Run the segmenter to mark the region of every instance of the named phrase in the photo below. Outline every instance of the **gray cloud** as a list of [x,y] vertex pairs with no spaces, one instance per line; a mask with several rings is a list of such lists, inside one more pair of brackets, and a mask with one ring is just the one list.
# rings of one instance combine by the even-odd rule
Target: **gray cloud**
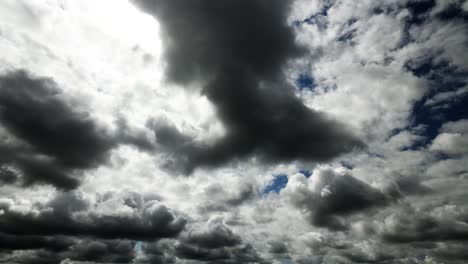
[[297,58],[305,54],[304,49],[296,44],[293,31],[286,23],[290,1],[221,1],[181,1],[135,0],[134,2],[143,10],[155,16],[161,24],[165,46],[165,57],[168,63],[167,77],[170,81],[183,85],[196,81],[204,83],[202,92],[215,105],[217,113],[227,130],[226,135],[218,141],[208,144],[195,143],[175,129],[165,125],[156,129],[156,136],[161,143],[171,148],[178,160],[176,166],[188,172],[199,166],[217,166],[252,155],[257,155],[265,161],[283,161],[304,160],[325,161],[364,145],[341,124],[329,119],[323,114],[310,109],[295,95],[292,86],[284,79],[283,68],[291,59]]
[[288,249],[286,244],[280,241],[270,241],[269,244],[269,252],[273,254],[284,254],[288,253]]
[[[124,238],[129,239],[152,240],[168,237],[176,237],[184,228],[186,223],[185,219],[177,216],[168,208],[157,201],[149,201],[137,208],[133,208],[126,205],[123,199],[104,200],[93,206],[84,198],[76,193],[66,193],[58,195],[48,203],[35,205],[29,212],[15,211],[14,202],[0,204],[0,208],[3,212],[0,222],[0,231],[6,234],[22,236],[27,235],[53,236],[57,235],[78,236],[88,236],[106,239],[115,239]],[[115,212],[106,210],[106,204],[113,204],[119,211]]]
[[198,224],[194,225],[179,239],[180,243],[175,248],[175,254],[180,258],[192,260],[196,260],[208,263],[263,263],[264,261],[259,255],[256,249],[242,241],[241,237],[235,234],[230,227],[225,224],[222,218],[215,217],[202,224]]
[[459,220],[447,218],[442,220],[426,215],[421,214],[413,215],[409,214],[404,216],[396,216],[391,219],[392,223],[391,227],[384,230],[380,235],[385,240],[394,243],[405,243],[430,241],[434,242],[449,241],[468,241],[468,225]]
[[[298,187],[295,183],[291,187],[287,186],[286,191],[283,193],[297,208],[304,209],[308,216],[311,223],[316,226],[328,228],[332,230],[344,230],[348,228],[348,225],[344,218],[356,213],[363,212],[371,208],[388,205],[391,200],[387,195],[350,175],[340,175],[329,169],[325,169],[312,176],[314,183],[305,181]],[[293,181],[300,181],[304,176],[300,175],[296,175]]]
[[77,171],[94,168],[106,162],[109,156],[109,150],[120,144],[129,144],[144,150],[151,150],[151,143],[137,133],[131,131],[121,122],[119,133],[111,133],[97,124],[88,114],[79,112],[63,100],[61,92],[54,81],[48,78],[40,78],[32,76],[27,71],[15,71],[0,75],[0,118],[2,127],[10,134],[0,140],[0,181],[7,183],[14,183],[21,179],[24,185],[29,185],[37,183],[48,183],[62,189],[72,189],[78,186],[80,180],[76,177]]
[[[90,263],[131,263],[135,257],[135,253],[133,248],[135,243],[131,241],[123,240],[90,240],[86,239],[82,240],[71,238],[64,238],[60,239],[54,238],[24,237],[11,236],[9,240],[15,247],[10,246],[4,247],[10,249],[21,250],[23,251],[13,251],[5,250],[0,253],[0,263],[19,263],[23,264],[32,263],[44,263],[51,264],[66,263],[72,261],[76,261]],[[27,239],[32,239],[28,243]]]
[[[252,201],[256,198],[258,198],[258,193],[254,186],[249,184],[239,187],[239,190],[235,192],[227,192],[222,186],[215,184],[216,185],[211,185],[204,189],[204,193],[206,197],[206,201],[199,205],[198,210],[203,213],[210,213],[218,211],[228,211]],[[231,190],[236,188],[229,187]]]
[[0,252],[4,251],[17,250],[40,249],[45,249],[51,251],[58,252],[63,251],[71,247],[74,241],[70,238],[57,236],[52,237],[44,236],[21,236],[11,235],[0,233]]

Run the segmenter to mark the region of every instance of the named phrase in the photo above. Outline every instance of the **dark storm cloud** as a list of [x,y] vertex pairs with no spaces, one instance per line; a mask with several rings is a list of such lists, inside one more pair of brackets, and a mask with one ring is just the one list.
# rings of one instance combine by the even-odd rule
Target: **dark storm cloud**
[[[133,248],[135,243],[131,241],[123,240],[79,240],[71,238],[62,239],[57,243],[56,238],[46,240],[40,237],[17,237],[11,236],[10,241],[17,246],[20,240],[22,246],[13,249],[23,250],[20,254],[5,250],[0,255],[0,263],[48,263],[46,264],[61,263],[65,260],[77,261],[91,263],[131,263],[135,256]],[[48,241],[49,247],[36,248],[41,244],[35,242]],[[28,242],[28,238],[32,238],[32,241]],[[12,249],[11,245],[5,248]],[[50,247],[51,245],[56,247]]]
[[181,157],[178,166],[189,172],[197,166],[216,166],[251,155],[257,155],[267,161],[313,160],[318,161],[328,160],[340,154],[351,151],[356,147],[362,147],[362,143],[354,137],[340,124],[327,118],[321,113],[311,110],[302,103],[284,77],[283,68],[289,60],[305,55],[305,50],[296,44],[293,31],[286,23],[290,1],[276,0],[271,1],[257,0],[230,1],[226,0],[212,1],[189,1],[133,0],[141,9],[153,15],[160,21],[165,44],[165,55],[167,62],[167,77],[170,81],[183,85],[196,81],[204,82],[203,93],[215,106],[219,117],[227,129],[227,133],[222,139],[207,145],[191,143],[188,138],[172,127],[163,125],[155,134],[162,145],[171,146],[177,157]]
[[[296,198],[293,197],[293,203],[297,208],[305,209],[309,216],[311,224],[320,227],[324,227],[333,230],[344,230],[349,227],[344,217],[360,212],[364,212],[368,209],[389,204],[391,199],[380,191],[350,175],[336,175],[331,171],[323,171],[322,173],[313,176],[318,178],[317,180],[320,187],[318,191],[304,193]],[[296,194],[290,194],[292,197]]]
[[225,224],[221,218],[212,218],[205,223],[195,223],[179,237],[174,239],[162,239],[155,242],[145,242],[142,246],[142,254],[139,254],[134,260],[135,263],[143,263],[160,264],[186,262],[194,261],[198,263],[222,264],[253,263],[267,263],[259,255],[256,249],[246,243]]
[[86,168],[91,167],[104,160],[106,151],[112,146],[104,131],[100,130],[85,114],[78,113],[60,99],[60,92],[52,80],[32,77],[22,70],[9,75],[5,75],[0,78],[0,93],[1,119],[2,123],[12,134],[30,144],[39,152],[55,158],[61,166],[75,168]]
[[76,187],[78,183],[77,179],[71,177],[70,172],[74,169],[85,169],[94,167],[105,160],[107,152],[113,144],[106,135],[88,116],[77,112],[61,100],[59,91],[55,83],[50,79],[30,77],[25,71],[16,71],[0,77],[0,118],[2,126],[15,137],[26,143],[21,145],[10,145],[6,142],[0,142],[0,164],[12,166],[18,169],[23,177],[26,184],[41,182],[51,183],[60,188],[69,189]]
[[[118,199],[111,201],[102,201],[93,205],[76,193],[58,194],[54,199],[46,204],[38,204],[28,212],[17,212],[11,203],[6,202],[0,203],[0,208],[3,212],[0,221],[0,232],[11,235],[24,236],[52,236],[56,235],[77,236],[87,236],[106,239],[126,239],[155,240],[166,237],[176,237],[185,228],[186,219],[178,217],[168,208],[157,201],[148,201],[139,208],[133,208],[126,205],[124,200]],[[129,213],[106,213],[98,210],[101,203],[111,203],[121,210],[130,211]]]
[[395,219],[395,223],[390,230],[386,230],[380,236],[387,242],[397,243],[423,242],[427,241],[431,242],[450,241],[468,241],[468,229],[467,224],[456,220],[448,218],[443,220],[435,219],[434,217],[421,215],[410,215],[408,216],[402,217]]
[[69,238],[57,236],[56,237],[38,236],[21,236],[11,235],[0,233],[0,251],[18,250],[37,249],[43,249],[56,252],[63,251],[69,248],[73,245],[73,240]]
[[[175,215],[170,209],[156,201],[144,201],[143,197],[136,192],[122,193],[114,193],[94,201],[87,198],[77,191],[67,193],[60,193],[46,203],[36,203],[30,208],[22,208],[18,211],[15,200],[5,199],[0,200],[0,209],[2,213],[0,220],[0,263],[39,263],[58,264],[67,259],[71,261],[79,261],[89,263],[135,263],[161,263],[171,263],[175,255],[174,246],[165,245],[165,238],[177,238],[185,227],[186,220]],[[139,259],[134,249],[137,241],[145,241],[158,246],[148,250],[147,256],[143,259]],[[167,250],[167,252],[156,252],[155,249]],[[108,206],[113,209],[109,212]]]
[[63,95],[53,80],[48,78],[37,78],[24,71],[13,71],[0,76],[0,117],[1,125],[9,134],[0,138],[0,181],[4,183],[14,183],[21,179],[24,186],[36,183],[48,183],[62,189],[72,189],[78,187],[79,181],[75,176],[77,171],[94,168],[108,160],[109,150],[120,144],[129,144],[143,150],[151,150],[151,143],[138,133],[130,131],[121,121],[119,132],[113,135],[102,128],[86,114],[77,111],[63,100]]
[[211,218],[207,223],[201,224],[195,224],[184,234],[179,238],[179,242],[174,248],[176,257],[183,259],[196,260],[208,263],[262,263],[264,262],[256,250],[249,244],[244,243],[239,235],[234,233],[229,226],[225,224],[222,218]]
[[311,220],[314,225],[334,229],[345,229],[346,227],[345,221],[342,220],[341,217],[362,211],[363,211],[372,207],[385,205],[389,202],[384,194],[365,183],[351,176],[347,175],[345,176],[336,178],[330,185],[331,194],[320,198],[320,201],[314,209]]
[[261,258],[256,250],[249,244],[243,245],[236,247],[230,248],[226,247],[210,249],[199,247],[189,244],[181,244],[176,247],[176,256],[183,259],[196,260],[204,263],[221,264],[256,263],[269,263]]
[[468,251],[466,250],[468,246],[468,243],[464,242],[466,243],[439,243],[440,247],[435,250],[434,251],[434,255],[438,257],[439,258],[447,260],[458,260],[462,262],[467,260],[468,258]]

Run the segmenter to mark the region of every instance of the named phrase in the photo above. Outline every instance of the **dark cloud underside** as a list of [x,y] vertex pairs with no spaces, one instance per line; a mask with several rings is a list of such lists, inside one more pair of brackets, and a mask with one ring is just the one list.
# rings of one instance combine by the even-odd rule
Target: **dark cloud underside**
[[[73,193],[67,193],[58,195],[46,205],[38,205],[38,213],[30,212],[25,213],[16,211],[8,204],[4,204],[0,203],[0,209],[3,213],[0,219],[0,232],[11,235],[26,236],[54,236],[58,235],[75,236],[83,236],[94,237],[104,239],[126,239],[155,240],[160,238],[177,236],[184,228],[186,223],[185,219],[175,216],[170,209],[156,201],[149,201],[135,209],[134,213],[125,215],[106,215],[92,210],[92,206],[80,196]],[[123,204],[119,204],[120,207],[129,209],[128,205]],[[80,218],[73,217],[77,213],[81,214]]]
[[[296,45],[293,30],[285,23],[289,10],[290,1],[266,1],[262,0],[244,1],[183,1],[135,0],[134,2],[145,11],[155,16],[161,23],[165,46],[165,56],[168,63],[167,77],[170,81],[183,85],[196,81],[204,83],[203,92],[216,107],[218,115],[227,130],[226,136],[208,146],[195,144],[172,128],[171,137],[162,137],[157,140],[183,156],[180,160],[186,164],[180,166],[189,171],[198,166],[218,166],[230,161],[252,155],[257,155],[267,161],[313,160],[324,161],[363,145],[361,142],[351,135],[341,124],[327,119],[324,115],[305,106],[284,78],[283,68],[288,61],[304,55],[304,49]],[[156,132],[164,131],[169,128],[159,128]]]
[[[29,236],[27,237],[10,237],[8,240],[13,246],[6,245],[0,252],[0,263],[13,263],[30,264],[42,263],[49,264],[70,263],[63,260],[68,260],[79,261],[89,263],[131,263],[135,256],[133,248],[135,243],[127,240],[81,240],[69,238],[64,238],[60,239],[56,238],[42,238]],[[0,242],[3,242],[4,237],[0,236]],[[23,251],[9,251],[10,249]]]
[[394,199],[389,196],[350,175],[337,176],[330,172],[314,176],[320,179],[321,190],[317,192],[310,192],[298,199],[294,200],[294,205],[299,208],[304,209],[308,216],[311,224],[318,227],[323,227],[335,231],[348,229],[347,217],[360,212],[364,212],[372,208],[388,205]]
[[10,184],[22,180],[23,185],[29,185],[37,183],[47,183],[62,189],[75,189],[79,184],[76,174],[82,170],[95,168],[104,163],[108,160],[110,150],[120,144],[132,145],[142,150],[152,150],[152,145],[139,131],[132,131],[126,126],[124,121],[118,120],[119,132],[111,133],[92,120],[89,114],[76,111],[73,106],[67,103],[57,85],[52,79],[36,77],[25,71],[20,70],[6,73],[0,76],[0,117],[1,127],[9,134],[0,136],[0,182]]
[[24,143],[20,144],[12,144],[5,140],[0,142],[0,164],[9,166],[18,169],[23,177],[26,184],[38,182],[50,183],[60,188],[68,189],[75,188],[78,184],[78,180],[70,176],[72,171],[76,169],[88,169],[96,166],[106,159],[107,152],[115,143],[85,114],[77,112],[60,98],[60,92],[54,82],[50,79],[33,77],[23,71],[16,71],[0,76],[0,118],[2,126],[12,135]]

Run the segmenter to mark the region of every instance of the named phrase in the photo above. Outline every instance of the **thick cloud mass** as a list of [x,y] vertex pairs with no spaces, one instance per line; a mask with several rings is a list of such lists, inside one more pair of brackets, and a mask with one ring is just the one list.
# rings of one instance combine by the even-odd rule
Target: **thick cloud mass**
[[[167,62],[167,76],[169,80],[182,85],[195,81],[204,83],[203,92],[216,107],[217,112],[227,131],[225,136],[219,140],[210,144],[194,144],[175,131],[171,131],[171,138],[160,136],[159,142],[176,151],[188,171],[198,166],[217,166],[232,160],[255,154],[268,161],[314,160],[324,161],[363,145],[340,124],[328,119],[322,114],[307,108],[296,95],[285,79],[282,70],[287,62],[304,54],[304,49],[296,45],[292,29],[285,24],[291,1],[265,1],[261,0],[247,1],[181,1],[136,0],[137,5],[154,16],[161,22],[165,46],[165,55]],[[168,128],[162,128],[156,131],[157,136]],[[185,138],[185,142],[175,142]]]
[[[8,241],[11,245],[6,245],[0,252],[0,263],[13,263],[30,264],[43,263],[48,264],[71,263],[76,263],[75,261],[90,263],[129,263],[134,259],[135,255],[133,248],[134,242],[126,240],[84,240],[65,238],[67,239],[48,239],[32,237],[12,237]],[[17,250],[16,253],[9,250]],[[1,240],[3,243],[3,236]]]
[[[49,79],[31,77],[23,70],[0,76],[0,118],[2,125],[15,137],[22,141],[26,144],[12,144],[7,140],[1,140],[0,145],[0,164],[17,168],[23,176],[26,184],[37,182],[51,183],[60,188],[69,189],[76,187],[78,183],[77,179],[70,176],[71,170],[91,168],[106,160],[107,152],[115,143],[91,120],[84,114],[78,113],[60,99],[60,92],[53,81]],[[2,168],[2,180],[11,179],[12,170]]]
[[65,193],[59,193],[46,203],[24,204],[20,201],[5,198],[0,200],[0,209],[2,213],[0,219],[0,263],[60,263],[67,259],[71,261],[88,261],[92,263],[131,263],[136,256],[134,248],[137,241],[147,241],[151,243],[166,238],[176,238],[185,228],[186,220],[176,214],[169,208],[155,200],[145,201],[142,196],[135,192],[113,193],[108,193],[103,197],[98,197],[94,200],[77,191]]
[[177,236],[185,227],[186,219],[176,216],[171,210],[157,201],[149,201],[139,206],[127,206],[125,199],[117,198],[104,200],[93,206],[85,199],[76,193],[58,194],[53,200],[43,205],[36,205],[25,211],[14,201],[8,199],[0,201],[0,209],[3,213],[0,219],[0,232],[7,234],[24,236],[33,235],[52,236],[56,235],[79,236],[88,236],[107,239],[117,239],[122,238],[146,240],[155,240],[160,238]]
[[76,112],[59,99],[59,92],[52,80],[46,79],[39,79],[28,76],[26,72],[20,71],[0,78],[0,93],[1,115],[2,124],[15,135],[33,146],[37,151],[53,157],[63,166],[78,168],[87,168],[104,159],[104,154],[112,144],[93,122],[85,115]]
[[94,168],[105,162],[109,157],[109,151],[120,143],[133,145],[142,150],[151,150],[151,145],[144,136],[131,132],[123,125],[119,123],[120,131],[112,134],[100,126],[85,113],[81,113],[65,102],[57,85],[52,79],[35,77],[24,71],[15,71],[0,75],[0,128],[4,128],[9,133],[0,137],[0,182],[7,183],[13,183],[19,180],[21,174],[24,186],[36,183],[48,183],[62,189],[72,189],[78,187],[79,181],[74,175],[77,170],[81,170]]
[[295,174],[286,187],[284,195],[297,207],[305,210],[309,217],[311,224],[320,227],[325,227],[334,230],[344,230],[348,228],[347,223],[342,217],[363,211],[372,207],[385,205],[389,202],[389,198],[380,191],[357,179],[350,175],[341,175],[329,169],[325,169],[313,174],[311,178],[307,179],[301,174]]
[[263,261],[254,248],[249,244],[245,244],[240,237],[233,232],[230,227],[225,224],[223,219],[218,217],[213,217],[206,222],[205,224],[192,226],[182,237],[179,244],[175,248],[175,254],[179,257],[185,259],[203,261],[209,263],[262,263]]

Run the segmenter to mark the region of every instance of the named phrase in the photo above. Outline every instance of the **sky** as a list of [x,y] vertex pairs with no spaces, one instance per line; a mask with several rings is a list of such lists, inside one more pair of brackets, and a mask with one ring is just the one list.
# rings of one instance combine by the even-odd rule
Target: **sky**
[[462,264],[468,259],[468,41],[468,0],[119,0],[1,0],[0,5],[0,264],[95,264],[100,263],[167,264],[342,264],[365,263],[398,264]]

